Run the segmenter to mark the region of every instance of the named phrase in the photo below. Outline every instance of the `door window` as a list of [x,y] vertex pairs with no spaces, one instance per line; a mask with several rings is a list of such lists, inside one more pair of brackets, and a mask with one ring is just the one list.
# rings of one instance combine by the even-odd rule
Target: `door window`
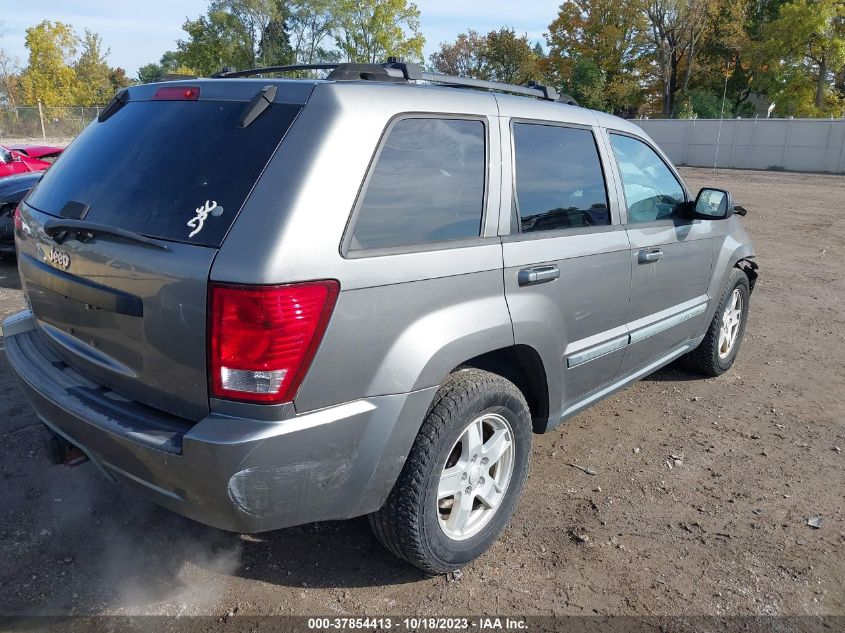
[[390,248],[480,237],[485,185],[485,131],[483,122],[476,120],[424,118],[409,118],[398,121],[389,132],[373,169],[362,200],[350,246],[350,251],[379,248]]
[[679,207],[685,202],[685,193],[681,184],[656,152],[646,144],[632,137],[616,134],[610,134],[610,139],[619,167],[627,204],[629,223],[643,223],[672,218],[679,211]]
[[516,196],[521,232],[529,232],[590,227],[610,224],[610,216],[603,172],[593,134],[590,130],[538,124],[516,123],[513,126]]

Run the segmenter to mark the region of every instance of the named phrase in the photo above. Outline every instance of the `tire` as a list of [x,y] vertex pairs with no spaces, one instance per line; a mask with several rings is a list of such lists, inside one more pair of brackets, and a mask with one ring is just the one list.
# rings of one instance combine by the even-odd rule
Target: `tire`
[[[369,516],[370,524],[378,540],[392,553],[430,574],[442,574],[460,568],[481,555],[492,545],[511,518],[527,478],[532,432],[530,411],[523,395],[515,385],[499,375],[468,367],[453,373],[437,392],[401,472],[384,506]],[[449,499],[437,494],[442,485],[443,491],[457,487],[459,491]],[[450,478],[440,481],[448,462]],[[502,455],[493,463],[497,447],[503,448]],[[488,504],[482,501],[486,496],[495,501]]]
[[[682,357],[682,364],[691,370],[712,377],[718,376],[729,370],[737,357],[746,328],[749,305],[750,289],[748,278],[744,272],[738,268],[733,267],[715,313],[705,336],[697,348]],[[734,300],[736,292],[741,302],[739,313],[739,321],[732,344],[725,350],[725,340],[722,336],[722,328],[727,310]]]

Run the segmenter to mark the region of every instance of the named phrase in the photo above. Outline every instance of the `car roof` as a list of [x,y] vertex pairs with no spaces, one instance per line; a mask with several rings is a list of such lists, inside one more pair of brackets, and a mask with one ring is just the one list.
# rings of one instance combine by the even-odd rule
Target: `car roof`
[[352,80],[335,80],[300,78],[292,79],[250,77],[240,78],[187,79],[134,86],[129,89],[131,100],[150,100],[161,87],[188,86],[200,87],[200,100],[228,100],[249,101],[269,84],[278,88],[273,102],[305,105],[316,86],[325,86],[342,98],[343,93],[361,96],[361,91],[372,93],[373,97],[389,99],[388,93],[405,96],[415,94],[424,101],[441,101],[446,111],[463,112],[469,114],[490,115],[489,107],[480,107],[479,95],[486,95],[489,102],[495,99],[500,114],[506,116],[604,127],[646,137],[642,129],[626,120],[606,113],[564,103],[492,91],[428,83]]

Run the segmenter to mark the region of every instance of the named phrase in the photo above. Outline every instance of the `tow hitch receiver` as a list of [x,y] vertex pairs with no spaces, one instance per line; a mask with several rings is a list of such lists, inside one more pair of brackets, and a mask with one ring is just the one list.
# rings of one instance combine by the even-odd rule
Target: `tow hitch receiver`
[[89,459],[83,451],[60,436],[53,434],[47,442],[46,447],[48,458],[53,465],[58,465],[63,464],[67,466],[75,466],[83,463]]

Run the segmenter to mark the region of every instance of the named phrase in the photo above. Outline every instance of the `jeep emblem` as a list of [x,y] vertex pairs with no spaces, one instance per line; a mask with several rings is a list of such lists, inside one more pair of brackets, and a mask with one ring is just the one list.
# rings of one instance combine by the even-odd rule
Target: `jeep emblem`
[[70,262],[70,256],[64,252],[59,250],[54,246],[50,250],[47,260],[54,265],[63,269],[69,268]]

